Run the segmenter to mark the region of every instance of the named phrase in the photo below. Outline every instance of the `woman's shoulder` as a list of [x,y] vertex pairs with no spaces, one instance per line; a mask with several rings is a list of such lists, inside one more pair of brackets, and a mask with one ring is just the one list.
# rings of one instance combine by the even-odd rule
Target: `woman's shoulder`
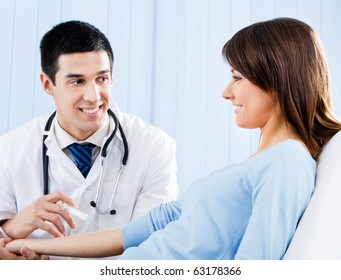
[[311,155],[301,143],[295,140],[286,140],[265,150],[251,161],[249,163],[250,176],[252,176],[255,189],[269,189],[273,192],[279,192],[283,194],[283,192],[289,191],[288,195],[293,192],[292,186],[300,186],[294,189],[298,192],[303,192],[305,195],[310,196],[313,189],[316,172],[316,162]]
[[252,166],[252,169],[257,173],[269,173],[277,174],[302,172],[304,171],[310,173],[316,171],[316,162],[308,151],[301,142],[292,139],[288,139],[283,141],[268,148],[260,153],[250,157],[246,163],[249,167]]
[[281,160],[288,159],[300,160],[301,159],[305,161],[315,161],[311,155],[304,145],[304,144],[299,141],[291,139],[287,139],[283,141],[273,145],[261,152],[257,154],[252,158],[256,160],[263,160],[267,158],[272,160],[281,159]]

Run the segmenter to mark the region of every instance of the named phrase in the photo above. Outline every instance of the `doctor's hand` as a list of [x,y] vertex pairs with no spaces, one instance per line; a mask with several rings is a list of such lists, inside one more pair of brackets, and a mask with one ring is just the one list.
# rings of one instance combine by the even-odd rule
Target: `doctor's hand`
[[6,244],[7,244],[13,240],[9,238],[4,238],[0,239],[0,260],[46,260],[50,258],[47,256],[41,256],[37,254],[31,250],[26,247],[24,247],[20,248],[19,252],[17,252],[21,254],[16,254],[11,252],[6,248]]
[[3,231],[10,237],[14,239],[26,238],[28,236],[37,229],[43,230],[56,237],[64,236],[65,228],[61,220],[62,217],[72,229],[75,228],[75,223],[73,219],[67,211],[64,206],[55,203],[61,201],[72,206],[77,207],[71,198],[60,192],[57,192],[39,197],[38,199],[19,212],[1,226]]

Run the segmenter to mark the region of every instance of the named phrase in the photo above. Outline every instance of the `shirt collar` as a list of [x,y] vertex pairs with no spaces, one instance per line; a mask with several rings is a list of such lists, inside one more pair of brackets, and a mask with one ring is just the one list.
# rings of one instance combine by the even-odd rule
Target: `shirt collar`
[[114,122],[109,121],[109,119],[108,114],[107,114],[104,122],[101,128],[88,138],[82,141],[78,141],[67,132],[61,127],[57,120],[57,117],[55,120],[54,130],[56,139],[59,146],[62,150],[70,145],[74,143],[78,143],[80,144],[85,142],[94,144],[95,145],[99,147],[102,147],[103,143],[103,139],[104,139],[110,135],[114,128],[115,127]]

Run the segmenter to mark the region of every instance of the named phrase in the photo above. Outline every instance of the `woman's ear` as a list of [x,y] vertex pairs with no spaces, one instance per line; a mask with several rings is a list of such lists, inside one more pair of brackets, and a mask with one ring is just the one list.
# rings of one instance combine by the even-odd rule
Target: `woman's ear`
[[40,79],[44,90],[47,94],[52,95],[53,95],[53,83],[50,79],[46,74],[47,73],[41,72],[40,75]]

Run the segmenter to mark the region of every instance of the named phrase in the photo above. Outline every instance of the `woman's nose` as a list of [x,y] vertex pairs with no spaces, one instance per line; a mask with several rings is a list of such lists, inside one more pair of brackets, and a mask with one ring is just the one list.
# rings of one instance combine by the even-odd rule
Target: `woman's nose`
[[222,93],[222,97],[227,100],[233,100],[234,98],[234,97],[233,93],[231,89],[231,85],[229,83]]

